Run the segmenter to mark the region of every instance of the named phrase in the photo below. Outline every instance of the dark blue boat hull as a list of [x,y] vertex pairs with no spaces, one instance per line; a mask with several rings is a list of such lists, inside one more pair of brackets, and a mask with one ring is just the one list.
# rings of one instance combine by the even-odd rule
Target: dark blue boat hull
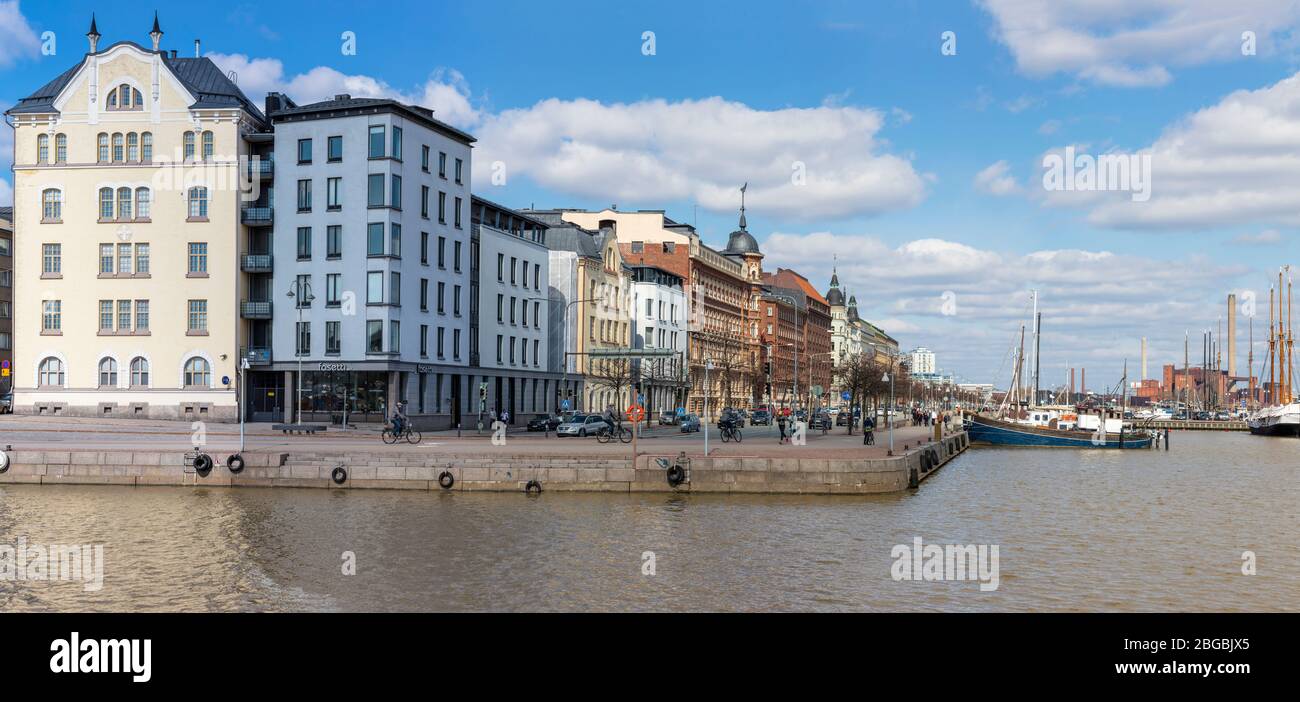
[[1149,435],[1124,435],[1109,433],[1102,437],[1087,431],[1067,431],[1046,429],[991,420],[972,416],[968,429],[969,440],[973,443],[1004,446],[1066,448],[1119,448],[1130,449],[1151,447],[1152,439]]

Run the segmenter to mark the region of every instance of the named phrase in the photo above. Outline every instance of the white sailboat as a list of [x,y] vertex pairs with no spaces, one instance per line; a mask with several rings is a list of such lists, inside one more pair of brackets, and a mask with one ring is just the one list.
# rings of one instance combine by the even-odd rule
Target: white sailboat
[[[1252,434],[1274,436],[1300,436],[1300,405],[1293,393],[1293,351],[1294,341],[1292,327],[1292,283],[1289,264],[1279,271],[1276,291],[1270,289],[1270,313],[1268,357],[1265,363],[1269,367],[1268,381],[1265,387],[1266,403],[1247,416],[1247,424]],[[1284,273],[1286,277],[1285,300],[1285,311],[1283,305],[1283,281]],[[1274,303],[1276,297],[1276,318]]]

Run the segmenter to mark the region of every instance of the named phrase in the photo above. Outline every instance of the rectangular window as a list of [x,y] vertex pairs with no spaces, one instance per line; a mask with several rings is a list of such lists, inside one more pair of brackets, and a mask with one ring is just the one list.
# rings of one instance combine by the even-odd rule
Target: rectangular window
[[149,300],[135,300],[135,330],[138,332],[144,332],[149,330]]
[[540,328],[539,320],[540,316],[539,310],[540,310],[540,301],[534,301],[533,305],[534,313],[533,317],[534,321],[534,328]]
[[503,339],[502,335],[497,335],[496,340],[496,362],[500,365],[503,361]]
[[390,272],[390,296],[389,303],[393,305],[400,305],[400,287],[401,275],[397,272]]
[[515,344],[516,337],[512,336],[509,340],[509,361],[511,365],[514,365],[516,361],[516,357]]
[[192,332],[206,332],[207,328],[207,300],[189,300],[188,309],[188,330]]
[[439,176],[444,179],[446,178],[446,170],[447,154],[444,152],[439,152]]
[[460,185],[462,182],[463,162],[462,159],[457,158],[455,161],[455,182]]
[[374,125],[369,127],[369,158],[380,158],[384,157],[385,139],[385,127],[382,125]]
[[501,294],[497,294],[497,321],[499,325],[504,322],[504,296]]
[[297,260],[310,260],[312,252],[312,229],[309,227],[297,227]]
[[341,209],[341,177],[333,177],[327,179],[327,210],[337,211]]
[[453,332],[452,353],[454,359],[460,359],[460,329],[454,329]]
[[421,357],[428,357],[428,325],[421,324],[420,327],[420,350],[419,352]]
[[420,258],[421,264],[428,265],[428,254],[429,234],[426,232],[421,232]]
[[329,225],[327,228],[327,259],[334,259],[341,258],[341,248],[342,244],[341,233],[341,225]]
[[295,353],[299,356],[305,356],[310,354],[311,339],[310,330],[310,321],[302,321],[296,323],[296,348]]
[[207,244],[203,242],[194,242],[189,244],[189,250],[188,261],[189,265],[188,270],[189,273],[205,273],[208,271],[207,262]]
[[424,172],[429,172],[430,164],[430,147],[427,145],[422,145],[421,150],[421,167]]
[[312,299],[310,280],[311,276],[308,274],[300,274],[296,276],[295,285],[293,289],[296,308],[311,308]]
[[100,244],[100,263],[99,274],[110,275],[115,271],[114,262],[114,248],[112,244]]
[[437,356],[440,360],[445,357],[445,346],[444,341],[445,329],[442,327],[437,327]]
[[326,274],[326,307],[336,307],[341,305],[341,274],[335,273]]
[[42,321],[44,331],[61,331],[61,300],[44,300],[42,306],[43,310]]
[[118,244],[117,250],[118,252],[118,273],[122,275],[131,275],[133,268],[133,261],[131,253],[132,249],[131,244]]
[[429,198],[430,190],[429,186],[423,185],[421,187],[421,217],[427,219],[429,216]]
[[390,338],[389,342],[390,346],[389,351],[391,353],[400,353],[400,325],[399,321],[393,320],[390,323]]
[[310,179],[298,180],[297,187],[297,208],[299,212],[309,212],[312,207],[312,192]]
[[136,273],[142,275],[146,275],[150,273],[150,245],[147,243],[137,243],[135,247]]
[[498,282],[504,282],[504,254],[498,252],[497,269],[497,276]]
[[367,278],[367,304],[383,304],[383,273],[380,271],[369,271]]
[[428,279],[422,278],[420,282],[420,309],[423,311],[427,311],[428,307]]
[[61,274],[61,244],[43,244],[43,274]]
[[510,299],[509,310],[510,324],[513,325],[516,323],[516,316],[515,312],[516,308],[516,298],[512,296]]
[[402,180],[401,176],[395,174],[391,176],[391,206],[395,209],[401,209],[402,205]]
[[325,353],[328,355],[338,355],[341,351],[340,321],[325,321],[326,344]]
[[540,290],[540,264],[534,264],[533,273],[533,290]]
[[517,284],[516,268],[517,270],[517,257],[511,257],[510,262],[510,282],[512,286]]
[[532,343],[533,343],[533,363],[534,367],[539,366],[539,340],[534,339]]
[[438,195],[438,220],[441,224],[446,222],[446,193],[440,191]]
[[298,147],[298,164],[310,164],[312,161],[312,139],[299,139],[297,143]]
[[120,300],[117,302],[118,312],[118,330],[125,332],[131,330],[132,310],[132,300]]
[[460,241],[454,241],[454,250],[453,261],[454,269],[457,273],[461,271],[461,249],[462,245]]
[[384,252],[384,223],[368,223],[367,246],[367,256],[382,256]]
[[437,284],[437,312],[440,314],[445,314],[445,283],[440,281]]
[[442,236],[438,236],[438,267],[445,269],[446,265],[446,239]]
[[456,196],[454,207],[454,225],[457,229],[462,227],[461,215],[462,207],[462,198]]
[[401,257],[401,225],[393,222],[390,226],[390,246],[389,255],[395,257]]
[[385,202],[384,185],[384,179],[383,174],[370,174],[368,177],[368,196],[367,201],[368,207],[374,208],[383,207]]
[[327,160],[330,162],[340,162],[342,159],[342,136],[330,136],[327,142]]
[[382,353],[382,320],[367,320],[367,353]]
[[100,331],[112,331],[113,327],[113,300],[99,300],[99,327]]
[[394,126],[392,132],[392,150],[391,157],[397,160],[402,160],[403,148],[402,140],[403,132],[402,128]]
[[460,317],[461,311],[460,296],[461,290],[461,285],[453,285],[453,296],[452,300],[453,304],[453,314]]

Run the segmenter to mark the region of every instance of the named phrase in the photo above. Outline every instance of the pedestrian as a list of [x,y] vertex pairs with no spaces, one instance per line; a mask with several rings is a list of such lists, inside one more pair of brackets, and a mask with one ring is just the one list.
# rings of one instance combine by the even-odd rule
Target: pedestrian
[[510,419],[510,414],[508,410],[503,410],[501,416],[501,420],[504,424],[509,425]]
[[875,421],[870,416],[863,419],[863,425],[864,445],[874,445],[874,433]]
[[780,434],[778,443],[782,444],[786,443],[786,431],[787,419],[786,415],[783,413],[778,416],[778,425]]

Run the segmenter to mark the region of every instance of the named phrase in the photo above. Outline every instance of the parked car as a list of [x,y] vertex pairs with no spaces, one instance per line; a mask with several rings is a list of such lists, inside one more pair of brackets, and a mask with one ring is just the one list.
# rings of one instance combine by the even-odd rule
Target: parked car
[[527,423],[527,431],[531,432],[536,431],[553,431],[563,422],[562,418],[557,416],[545,414],[539,414]]
[[809,424],[809,430],[815,429],[818,430],[831,428],[832,424],[832,420],[830,414],[823,411],[814,414]]
[[594,435],[604,428],[610,426],[601,415],[592,414],[590,415],[575,415],[568,421],[560,424],[556,430],[557,436],[577,436],[582,437]]
[[679,424],[680,419],[675,411],[666,411],[661,413],[658,419],[658,425],[671,426]]
[[751,424],[756,426],[761,425],[770,426],[772,422],[772,417],[769,411],[763,410],[755,410],[750,417]]
[[692,414],[686,414],[682,419],[680,423],[680,430],[682,433],[691,432],[698,432],[702,429],[698,415]]
[[13,410],[13,394],[11,391],[0,396],[0,414],[8,413],[12,414]]

